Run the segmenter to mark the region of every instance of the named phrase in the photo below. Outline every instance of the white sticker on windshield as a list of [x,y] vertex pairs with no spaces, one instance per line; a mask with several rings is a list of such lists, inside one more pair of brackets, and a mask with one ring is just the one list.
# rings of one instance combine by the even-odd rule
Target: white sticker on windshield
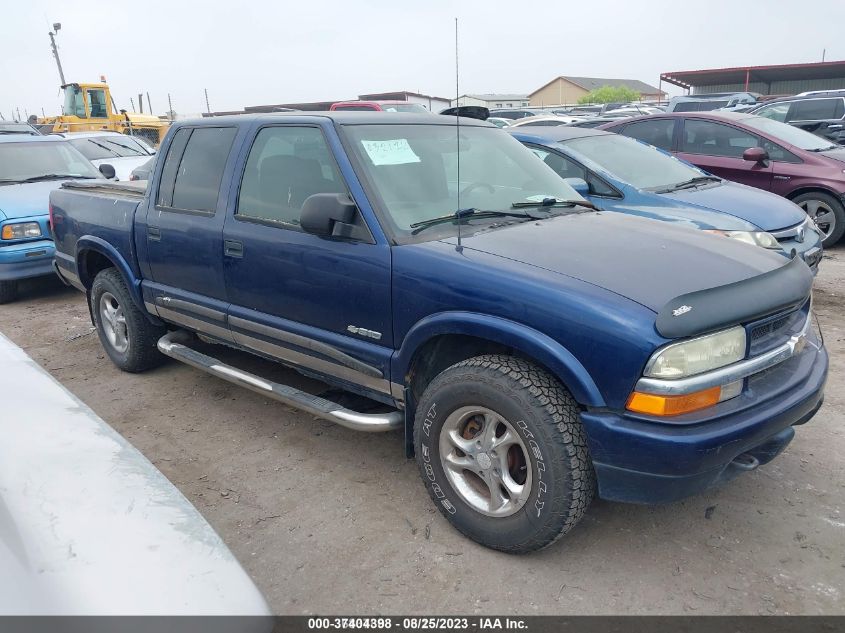
[[364,148],[374,165],[378,166],[385,165],[397,165],[415,163],[419,163],[420,159],[414,152],[406,139],[392,139],[390,140],[362,140],[361,142]]
[[547,199],[551,198],[556,199],[557,197],[553,195],[533,195],[526,198],[527,201],[534,202],[542,202]]

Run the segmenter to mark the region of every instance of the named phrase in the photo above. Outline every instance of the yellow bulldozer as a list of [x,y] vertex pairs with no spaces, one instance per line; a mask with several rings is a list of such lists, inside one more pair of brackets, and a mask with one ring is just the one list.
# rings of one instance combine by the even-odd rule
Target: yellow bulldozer
[[67,132],[104,130],[117,131],[128,135],[140,137],[156,147],[163,138],[170,124],[155,116],[132,113],[123,110],[117,111],[104,77],[102,83],[69,83],[61,86],[64,93],[64,99],[61,116],[38,118],[38,123],[42,132]]

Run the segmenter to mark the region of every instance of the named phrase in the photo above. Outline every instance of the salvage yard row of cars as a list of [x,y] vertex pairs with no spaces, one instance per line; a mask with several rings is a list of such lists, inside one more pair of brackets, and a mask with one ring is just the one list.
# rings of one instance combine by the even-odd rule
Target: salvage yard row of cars
[[[656,113],[616,120],[622,134],[565,126],[496,126],[478,120],[398,112],[350,112],[338,107],[333,112],[230,116],[174,123],[159,149],[145,185],[110,181],[115,168],[104,162],[97,171],[66,138],[0,136],[1,152],[62,154],[63,164],[0,160],[0,206],[3,212],[0,275],[50,266],[64,282],[85,293],[101,344],[114,365],[127,372],[150,371],[168,357],[321,418],[364,432],[401,430],[433,502],[454,528],[487,547],[520,554],[550,545],[579,522],[594,497],[650,504],[678,500],[773,460],[822,405],[828,358],[812,309],[812,286],[825,243],[834,243],[842,222],[798,205],[812,189],[775,189],[781,161],[832,188],[841,203],[845,183],[813,160],[840,161],[837,149],[806,150],[808,133],[775,121],[799,136],[767,128],[736,141],[694,130],[702,115]],[[356,408],[272,380],[217,358],[215,344],[275,360],[376,405]],[[726,146],[756,179],[746,184],[702,160]],[[645,144],[633,133],[645,121],[665,130]],[[724,125],[743,130],[758,119],[738,114]],[[17,200],[29,195],[42,201],[19,212]]]

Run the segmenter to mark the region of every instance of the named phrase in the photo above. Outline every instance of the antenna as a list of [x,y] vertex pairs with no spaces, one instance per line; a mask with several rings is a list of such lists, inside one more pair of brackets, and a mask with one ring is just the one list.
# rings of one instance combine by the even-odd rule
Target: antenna
[[461,192],[460,169],[460,120],[459,109],[460,105],[459,100],[460,96],[459,85],[459,69],[458,46],[458,19],[456,16],[455,21],[455,67],[456,103],[455,111],[456,121],[456,135],[457,155],[456,162],[457,180],[456,184],[457,206],[455,214],[457,221],[457,244],[456,251],[462,252],[461,229],[461,221],[463,216],[461,208],[460,196]]

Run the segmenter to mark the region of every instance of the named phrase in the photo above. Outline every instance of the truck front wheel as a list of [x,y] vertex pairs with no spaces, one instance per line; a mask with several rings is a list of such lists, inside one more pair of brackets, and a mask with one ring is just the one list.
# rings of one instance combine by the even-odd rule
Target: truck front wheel
[[123,371],[132,372],[140,372],[159,365],[165,357],[157,350],[157,340],[166,333],[166,328],[152,324],[133,302],[123,279],[116,269],[110,268],[99,272],[92,285],[90,294],[91,308],[99,338],[104,349],[114,364]]
[[484,355],[458,363],[439,374],[425,390],[416,413],[415,438],[416,455],[422,478],[435,505],[456,529],[482,545],[510,553],[526,553],[546,547],[568,532],[582,517],[595,493],[595,478],[576,401],[549,373],[522,359],[499,355]]
[[0,281],[0,305],[14,301],[17,297],[18,291],[18,285],[17,281],[13,280],[11,281]]

